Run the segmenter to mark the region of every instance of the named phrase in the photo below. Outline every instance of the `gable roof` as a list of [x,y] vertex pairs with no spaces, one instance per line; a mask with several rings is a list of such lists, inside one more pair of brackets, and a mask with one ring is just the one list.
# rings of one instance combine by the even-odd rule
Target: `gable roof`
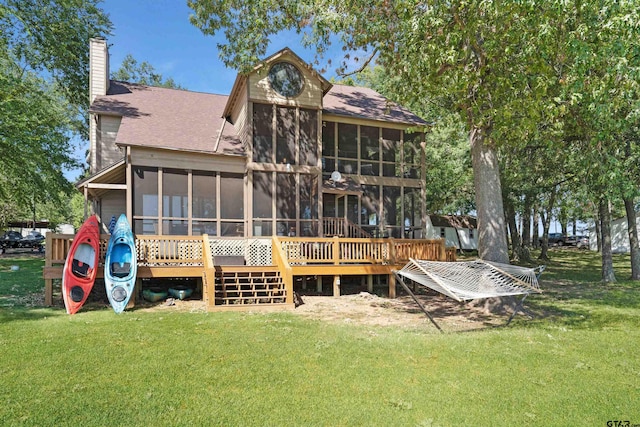
[[122,117],[116,140],[116,144],[234,155],[244,155],[244,150],[232,124],[225,122],[222,113],[227,100],[227,96],[148,86],[116,81],[112,81],[107,95],[96,98],[89,112]]
[[255,66],[251,72],[244,74],[238,74],[233,86],[226,106],[224,110],[224,116],[226,117],[230,116],[234,105],[238,100],[239,91],[247,81],[250,74],[257,72],[272,62],[276,62],[282,58],[286,58],[295,62],[297,66],[305,68],[311,75],[319,81],[324,96],[332,88],[332,83],[327,80],[310,65],[289,48],[286,47],[261,61]]

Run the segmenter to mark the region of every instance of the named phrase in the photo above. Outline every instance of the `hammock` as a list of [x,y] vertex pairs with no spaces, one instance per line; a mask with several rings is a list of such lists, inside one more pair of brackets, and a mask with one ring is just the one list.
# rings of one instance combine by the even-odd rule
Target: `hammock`
[[541,292],[538,283],[538,278],[546,266],[528,268],[479,260],[467,262],[440,262],[411,259],[401,270],[394,272],[403,286],[439,330],[441,329],[431,316],[413,294],[402,280],[403,277],[448,296],[459,302],[476,299],[520,295],[524,296],[507,322],[509,324],[529,294]]
[[534,269],[523,267],[477,260],[468,262],[441,262],[410,259],[408,263],[400,270],[398,274],[450,297],[460,302],[468,300],[528,294],[534,292],[540,292],[538,284],[536,271],[544,267]]

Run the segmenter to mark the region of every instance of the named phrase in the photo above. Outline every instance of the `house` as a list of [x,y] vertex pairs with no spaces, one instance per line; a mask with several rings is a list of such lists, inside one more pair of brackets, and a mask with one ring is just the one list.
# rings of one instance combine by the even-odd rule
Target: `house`
[[392,103],[371,89],[332,84],[289,49],[284,49],[266,59],[247,74],[238,74],[230,94],[220,95],[146,86],[110,80],[107,44],[102,38],[90,41],[90,176],[77,184],[106,229],[111,218],[125,212],[137,235],[233,236],[246,238],[265,236],[422,237],[427,221],[424,191],[425,166],[423,144],[427,122],[399,105]]
[[477,220],[475,217],[466,215],[428,215],[425,230],[425,237],[430,239],[443,238],[446,240],[446,246],[454,246],[460,250],[477,250],[478,246]]
[[[350,276],[372,291],[374,280],[385,278],[390,298],[396,295],[394,270],[401,268],[410,258],[455,261],[455,251],[441,239],[427,240],[423,234],[426,225],[424,135],[429,123],[402,107],[393,103],[371,89],[332,84],[289,49],[283,49],[255,66],[251,72],[238,75],[228,96],[147,86],[110,80],[108,47],[104,39],[90,40],[90,125],[89,176],[76,185],[85,194],[85,211],[97,214],[102,224],[101,248],[108,246],[107,227],[112,217],[125,213],[134,231],[138,264],[136,290],[144,289],[143,280],[195,280],[197,291],[211,310],[251,309],[255,306],[293,308],[294,285],[306,290],[308,278],[315,279],[317,293],[324,293],[323,285],[331,285],[333,295],[341,295],[341,277]],[[61,278],[72,235],[48,235],[45,260],[45,304],[52,304],[54,280]],[[102,249],[100,263],[105,261]]]
[[[630,242],[629,238],[627,217],[625,216],[611,221],[611,241],[613,253],[630,253]],[[596,231],[595,226],[589,226],[589,242],[590,250],[594,251],[598,251],[598,234]],[[636,223],[636,227],[640,230],[640,212],[637,212],[635,217]]]

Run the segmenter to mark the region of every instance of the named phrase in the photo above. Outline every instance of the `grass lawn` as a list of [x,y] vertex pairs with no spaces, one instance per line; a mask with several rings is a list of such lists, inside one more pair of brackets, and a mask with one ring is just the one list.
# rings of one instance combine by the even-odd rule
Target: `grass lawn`
[[[599,254],[556,249],[541,282],[546,293],[529,297],[527,307],[538,316],[531,320],[519,315],[510,326],[470,332],[439,334],[433,327],[400,328],[333,324],[301,318],[292,313],[218,313],[132,310],[117,315],[109,308],[85,310],[68,317],[62,308],[43,308],[34,304],[43,287],[41,258],[0,258],[0,425],[129,425],[152,426],[170,425],[367,426],[452,426],[537,425],[542,426],[607,425],[608,420],[627,420],[640,425],[640,284],[625,281],[605,286],[599,282]],[[616,257],[618,280],[629,276],[628,256]]]

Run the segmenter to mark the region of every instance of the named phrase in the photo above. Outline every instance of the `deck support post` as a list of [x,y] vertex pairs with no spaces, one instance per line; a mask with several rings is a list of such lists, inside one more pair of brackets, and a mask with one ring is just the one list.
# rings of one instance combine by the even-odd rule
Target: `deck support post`
[[340,277],[339,275],[335,275],[334,277],[333,284],[333,296],[335,297],[339,297],[340,295]]
[[304,276],[302,278],[302,289],[305,290],[307,289],[307,278],[308,277]]
[[388,275],[389,296],[389,298],[394,299],[396,298],[396,282],[395,275],[392,273]]
[[373,288],[374,290],[373,283],[373,275],[368,275],[367,278],[367,292],[369,293],[373,293]]
[[126,307],[128,309],[134,308],[135,306],[137,295],[141,291],[142,285],[142,279],[137,277],[134,284],[134,288],[132,292],[131,297]]
[[[52,233],[46,233],[45,250],[45,267],[52,267],[52,256],[53,246]],[[44,279],[45,285],[44,302],[45,306],[53,306],[53,279],[46,278]]]
[[319,275],[317,277],[317,282],[316,287],[317,293],[321,294],[323,290],[323,276]]

